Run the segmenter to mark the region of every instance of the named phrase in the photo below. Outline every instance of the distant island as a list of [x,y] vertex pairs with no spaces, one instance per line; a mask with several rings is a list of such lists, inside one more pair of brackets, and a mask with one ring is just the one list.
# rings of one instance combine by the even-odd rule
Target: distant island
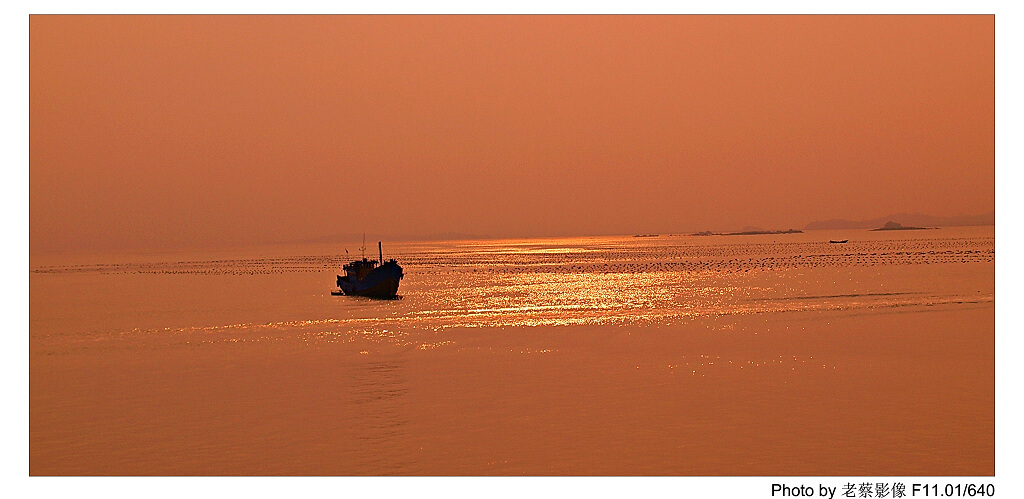
[[738,232],[720,233],[716,233],[709,231],[698,232],[690,234],[692,236],[700,236],[723,235],[729,236],[732,235],[761,235],[802,233],[803,231],[794,229],[780,230],[773,230],[753,229],[751,230],[745,230]]
[[947,217],[939,217],[917,213],[911,214],[892,214],[885,217],[867,220],[854,221],[841,219],[836,219],[812,222],[805,225],[804,230],[868,229],[878,228],[887,222],[899,223],[906,226],[921,227],[974,226],[995,224],[995,211],[982,214]]
[[802,233],[802,230],[790,229],[785,230],[746,230],[738,232],[725,233],[722,235],[754,235],[777,234],[787,234]]
[[903,225],[892,221],[888,221],[883,226],[879,228],[871,229],[873,231],[879,231],[902,230],[923,230],[932,229],[934,228],[928,227],[905,226]]

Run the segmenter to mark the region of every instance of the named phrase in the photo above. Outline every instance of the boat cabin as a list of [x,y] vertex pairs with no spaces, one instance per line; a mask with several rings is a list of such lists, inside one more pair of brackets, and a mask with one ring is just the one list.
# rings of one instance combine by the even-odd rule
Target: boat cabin
[[356,280],[361,280],[366,277],[367,274],[377,266],[378,262],[375,260],[368,260],[364,257],[361,261],[357,260],[343,266],[343,269],[346,273],[346,278],[353,278]]

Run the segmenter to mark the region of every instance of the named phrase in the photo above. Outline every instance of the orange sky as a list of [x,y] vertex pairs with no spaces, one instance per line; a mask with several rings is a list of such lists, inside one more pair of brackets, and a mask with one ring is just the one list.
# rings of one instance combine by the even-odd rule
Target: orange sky
[[31,252],[231,245],[366,232],[400,238],[449,232],[510,236],[658,233],[736,229],[748,225],[784,229],[827,218],[867,219],[903,211],[945,216],[994,211],[994,16],[30,16],[30,248]]

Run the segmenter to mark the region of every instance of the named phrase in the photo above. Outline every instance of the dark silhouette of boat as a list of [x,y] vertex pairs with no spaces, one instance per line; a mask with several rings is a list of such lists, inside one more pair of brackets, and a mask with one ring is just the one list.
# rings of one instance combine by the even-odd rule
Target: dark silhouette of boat
[[331,295],[351,295],[386,299],[395,297],[401,280],[404,276],[402,268],[397,263],[395,258],[384,262],[381,243],[379,243],[380,260],[368,260],[364,257],[343,266],[345,276],[337,275],[337,284],[341,291],[332,291]]
[[833,244],[838,244],[847,243],[848,241],[848,239],[843,239],[845,240],[830,240],[829,242]]

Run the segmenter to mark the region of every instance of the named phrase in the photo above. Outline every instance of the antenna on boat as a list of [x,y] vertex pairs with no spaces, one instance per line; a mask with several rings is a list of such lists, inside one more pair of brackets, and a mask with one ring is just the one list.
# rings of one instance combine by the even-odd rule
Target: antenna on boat
[[379,252],[380,258],[379,262],[382,266],[384,262],[382,252],[382,244],[380,240],[378,244],[379,246]]
[[362,245],[360,248],[362,256],[362,257],[365,261],[365,232],[363,235],[363,240]]

